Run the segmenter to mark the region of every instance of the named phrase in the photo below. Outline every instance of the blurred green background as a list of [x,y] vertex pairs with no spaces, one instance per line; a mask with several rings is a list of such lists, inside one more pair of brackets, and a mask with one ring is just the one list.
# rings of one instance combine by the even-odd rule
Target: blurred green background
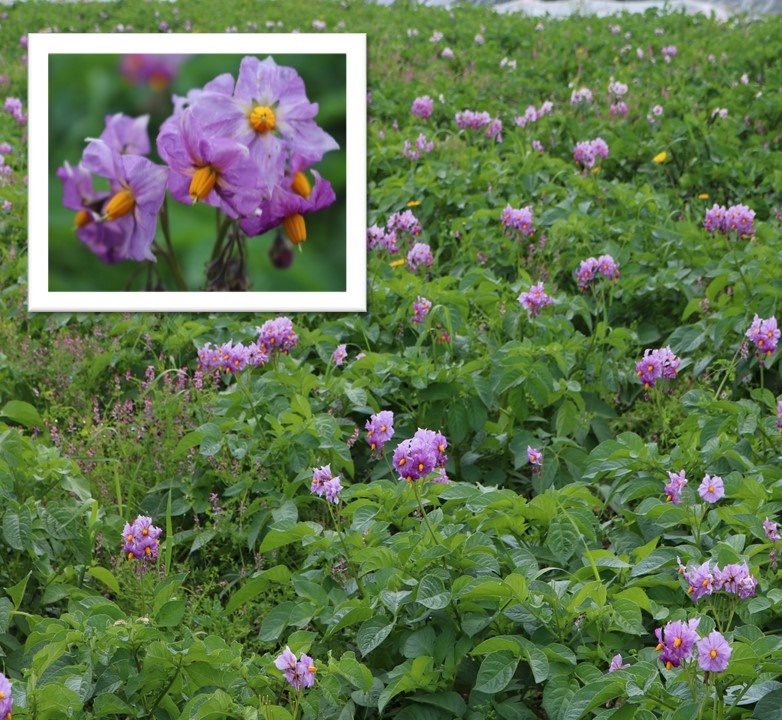
[[[49,291],[118,291],[143,289],[146,272],[140,272],[130,288],[125,287],[138,264],[130,260],[113,265],[105,265],[77,239],[74,228],[74,212],[62,207],[62,185],[55,172],[66,160],[74,165],[80,161],[87,137],[98,137],[104,129],[104,116],[121,112],[133,116],[150,113],[151,160],[161,163],[154,146],[159,126],[172,112],[171,94],[183,95],[226,71],[236,78],[243,55],[195,55],[184,62],[169,87],[157,91],[146,85],[133,85],[119,74],[120,55],[51,55],[49,59]],[[302,55],[273,54],[276,64],[294,67],[303,78],[309,100],[320,104],[316,122],[335,139],[341,149],[327,153],[314,168],[332,183],[338,200],[326,210],[306,216],[307,239],[288,270],[273,267],[267,254],[276,231],[247,240],[248,270],[251,279],[250,292],[310,291],[344,292],[346,288],[346,122],[346,54]],[[205,268],[215,241],[215,209],[205,205],[190,207],[178,203],[168,196],[172,239],[189,291],[204,290]],[[157,264],[168,290],[175,290],[166,261],[161,257]],[[96,189],[109,189],[102,179],[96,179]],[[157,242],[164,246],[162,234],[158,228]]]

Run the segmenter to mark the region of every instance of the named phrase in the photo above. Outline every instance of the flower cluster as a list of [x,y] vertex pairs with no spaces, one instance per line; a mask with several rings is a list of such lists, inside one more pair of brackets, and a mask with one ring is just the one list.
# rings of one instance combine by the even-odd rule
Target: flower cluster
[[[393,456],[393,465],[399,474],[401,479],[411,482],[415,480],[424,478],[436,470],[444,470],[447,459],[445,451],[448,444],[445,436],[438,432],[419,428],[413,438],[402,441],[395,450]],[[441,472],[437,481],[442,481],[446,478]]]
[[575,146],[573,156],[576,162],[585,168],[592,168],[595,164],[598,158],[608,158],[609,150],[607,143],[599,137],[593,140],[580,142]]
[[590,257],[580,263],[580,265],[576,273],[578,286],[581,290],[585,290],[596,276],[600,274],[614,280],[620,277],[619,265],[616,263],[611,255],[603,255],[598,258]]
[[197,350],[198,362],[198,370],[204,371],[215,370],[222,372],[238,373],[249,366],[255,367],[264,365],[269,359],[269,355],[258,342],[247,345],[240,343],[233,344],[229,341],[218,346],[214,346],[209,342]]
[[777,419],[776,424],[780,432],[782,433],[782,400],[779,400],[777,407]]
[[726,495],[722,478],[718,476],[711,476],[706,474],[698,489],[698,493],[703,500],[710,503],[714,503]]
[[293,325],[290,319],[281,315],[280,317],[267,321],[260,327],[256,328],[259,335],[257,342],[259,348],[269,356],[271,356],[276,353],[289,354],[290,350],[298,343],[298,335],[295,333]]
[[752,323],[744,335],[756,345],[758,354],[768,356],[772,355],[777,350],[777,344],[781,334],[774,316],[763,320],[755,313]]
[[472,129],[480,129],[489,125],[492,121],[492,117],[488,111],[479,112],[467,109],[456,113],[455,118],[459,129],[471,128]]
[[677,46],[665,46],[661,49],[661,53],[664,57],[666,62],[670,62],[671,58],[675,57],[678,53]]
[[418,160],[422,153],[431,153],[434,148],[434,142],[427,140],[427,136],[422,133],[417,138],[414,147],[410,142],[406,140],[402,151],[402,156],[411,160]]
[[524,116],[515,116],[514,121],[515,125],[523,128],[529,123],[534,123],[551,112],[553,108],[553,103],[550,101],[545,101],[537,110],[534,105],[529,105],[526,109]]
[[629,109],[627,105],[624,101],[618,101],[610,105],[609,110],[610,115],[614,116],[618,116],[624,118],[629,114]]
[[421,324],[431,309],[432,305],[431,301],[422,296],[418,296],[413,306],[414,311],[412,321],[416,324]]
[[[191,56],[189,54],[127,54],[121,57],[119,67],[120,73],[126,80],[135,85],[148,85],[154,90],[160,91],[168,87],[177,74],[183,62]],[[162,22],[161,30],[168,29]]]
[[502,212],[501,221],[506,229],[515,229],[520,235],[528,237],[534,234],[536,230],[533,224],[533,215],[532,206],[515,209],[509,203]]
[[754,224],[755,212],[747,206],[742,204],[732,206],[726,208],[715,203],[711,209],[707,210],[704,221],[704,227],[712,234],[719,231],[726,235],[735,231],[740,238],[753,235],[755,231]]
[[[150,150],[146,116],[134,119],[120,114],[106,117],[106,126],[99,138],[89,138],[81,162],[74,168],[67,163],[57,172],[64,185],[63,206],[76,211],[77,236],[104,262],[156,260],[151,250],[157,227],[157,219],[167,188],[176,201],[189,205],[201,202],[216,208],[239,223],[244,234],[255,237],[281,225],[294,245],[306,241],[305,215],[331,205],[337,199],[330,184],[313,171],[314,188],[305,172],[338,144],[313,121],[319,106],[308,101],[303,81],[293,68],[278,66],[270,56],[262,61],[250,55],[242,59],[236,81],[228,72],[181,97],[173,96],[174,112],[162,125],[155,145],[166,166],[160,167],[144,157]],[[129,55],[124,63],[140,80],[168,82],[173,62],[181,62],[182,57],[162,56],[164,65],[155,70],[148,55],[139,62]],[[92,190],[92,174],[108,179],[111,192],[105,195]]]
[[667,669],[680,666],[683,661],[690,659],[693,655],[693,651],[697,652],[698,665],[701,670],[708,672],[723,672],[727,667],[733,650],[722,634],[715,630],[705,637],[701,637],[697,634],[696,629],[699,623],[699,617],[686,622],[678,621],[672,621],[663,628],[655,628],[655,634],[658,640],[657,650],[661,652],[659,660],[664,663]]
[[608,87],[608,92],[618,99],[622,97],[627,93],[628,89],[627,85],[611,78]]
[[534,318],[541,312],[542,308],[547,306],[553,303],[553,299],[545,292],[542,281],[531,287],[529,291],[523,292],[518,296],[517,300],[529,313],[530,318]]
[[392,411],[385,410],[370,416],[365,425],[367,432],[367,439],[373,451],[382,449],[385,443],[394,436],[394,415]]
[[502,142],[502,135],[503,125],[502,121],[498,118],[494,118],[488,126],[486,130],[485,137],[492,138],[497,140],[497,142]]
[[144,516],[138,516],[133,523],[126,523],[123,532],[123,549],[129,559],[136,559],[155,560],[158,556],[159,537],[163,530],[154,526],[150,517]]
[[572,106],[576,106],[580,104],[590,104],[593,100],[592,92],[587,88],[581,88],[572,92],[570,101]]
[[385,249],[392,254],[396,253],[399,249],[397,243],[403,236],[415,237],[421,233],[422,228],[419,222],[411,210],[393,213],[387,221],[385,229],[375,224],[367,229],[367,249],[378,247]]
[[299,660],[287,645],[281,655],[275,659],[275,665],[279,670],[283,671],[285,678],[294,689],[299,690],[311,687],[314,685],[316,669],[312,658],[303,652]]
[[27,116],[23,112],[23,105],[21,99],[14,97],[6,97],[3,108],[5,112],[11,115],[18,123],[20,125],[24,124],[27,120]]
[[417,97],[413,102],[411,108],[412,114],[424,119],[428,119],[432,114],[434,104],[432,98],[427,95],[421,97]]
[[636,365],[636,374],[642,384],[648,389],[654,387],[657,379],[675,379],[681,360],[671,350],[669,345],[663,348],[652,350],[646,349],[642,358]]
[[749,568],[746,563],[736,564],[727,564],[721,570],[717,564],[711,570],[709,560],[694,568],[685,567],[679,561],[679,572],[688,582],[688,592],[694,601],[718,591],[723,590],[727,593],[737,595],[739,599],[744,599],[754,596],[758,580],[752,576]]
[[666,496],[666,500],[675,504],[679,504],[680,500],[680,494],[688,482],[685,476],[685,470],[682,470],[678,473],[668,471],[669,481],[664,487],[664,492]]
[[335,504],[339,503],[339,496],[342,490],[341,477],[332,475],[330,465],[326,465],[313,470],[313,477],[311,485],[311,493],[321,496],[325,496],[326,500]]
[[407,265],[410,270],[415,271],[422,265],[427,267],[431,267],[433,263],[433,257],[430,246],[425,243],[415,243],[407,255]]

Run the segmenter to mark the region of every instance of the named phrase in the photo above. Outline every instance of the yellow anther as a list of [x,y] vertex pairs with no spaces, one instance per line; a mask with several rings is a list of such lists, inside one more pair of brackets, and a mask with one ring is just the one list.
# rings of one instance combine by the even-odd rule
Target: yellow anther
[[126,189],[120,191],[111,198],[104,209],[103,220],[114,220],[131,212],[135,206],[135,199],[132,192]]
[[209,194],[215,186],[217,179],[217,172],[210,164],[196,169],[190,184],[189,193],[194,205],[197,201],[203,201]]
[[75,225],[77,228],[81,228],[89,224],[93,219],[91,214],[85,210],[81,210],[77,212],[75,219]]
[[309,180],[303,172],[296,172],[293,177],[291,188],[292,191],[305,199],[309,198],[312,189]]
[[255,130],[260,133],[264,133],[274,129],[276,120],[274,112],[271,107],[259,105],[253,108],[249,117],[250,123]]
[[306,239],[306,227],[304,217],[300,214],[296,213],[283,219],[283,226],[291,242],[296,245],[303,243]]

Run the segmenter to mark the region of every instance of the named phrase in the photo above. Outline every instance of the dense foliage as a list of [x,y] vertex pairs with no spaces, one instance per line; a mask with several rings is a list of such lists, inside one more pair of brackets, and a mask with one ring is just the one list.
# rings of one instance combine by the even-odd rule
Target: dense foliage
[[[782,79],[780,18],[728,21],[663,14],[550,21],[463,7],[449,11],[402,5],[224,2],[191,2],[74,5],[17,4],[2,19],[2,93],[14,101],[0,117],[0,143],[6,142],[0,223],[0,516],[0,646],[3,671],[12,684],[14,718],[416,719],[775,718],[782,695],[781,585],[776,518],[782,505],[780,367],[775,320],[782,298]],[[369,312],[358,315],[299,314],[283,320],[241,315],[27,314],[26,157],[26,70],[20,38],[31,31],[128,31],[319,30],[369,33]],[[239,344],[263,349],[268,362],[226,372],[216,348],[234,358]]]

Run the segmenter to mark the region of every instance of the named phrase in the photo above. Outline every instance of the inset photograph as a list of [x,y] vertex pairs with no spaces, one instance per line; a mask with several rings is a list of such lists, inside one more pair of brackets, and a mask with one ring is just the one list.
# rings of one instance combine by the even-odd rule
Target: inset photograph
[[[30,214],[30,310],[363,310],[365,306],[365,130],[366,124],[365,35],[282,35],[138,36],[35,36],[31,41],[31,101],[46,102],[48,126],[31,127],[31,197],[46,191],[47,221]],[[348,63],[361,65],[358,83]],[[105,53],[107,43],[119,52]]]

